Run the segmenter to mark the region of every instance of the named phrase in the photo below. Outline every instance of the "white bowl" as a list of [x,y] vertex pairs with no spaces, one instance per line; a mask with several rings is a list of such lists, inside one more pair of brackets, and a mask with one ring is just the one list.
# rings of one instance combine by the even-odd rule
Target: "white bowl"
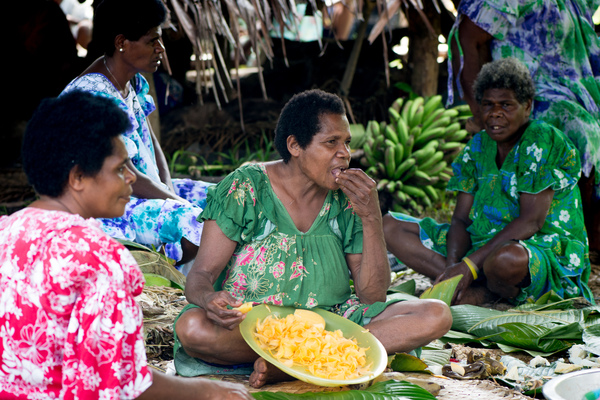
[[551,379],[543,387],[543,394],[547,400],[584,400],[584,395],[589,392],[600,389],[600,368],[589,369],[573,372]]

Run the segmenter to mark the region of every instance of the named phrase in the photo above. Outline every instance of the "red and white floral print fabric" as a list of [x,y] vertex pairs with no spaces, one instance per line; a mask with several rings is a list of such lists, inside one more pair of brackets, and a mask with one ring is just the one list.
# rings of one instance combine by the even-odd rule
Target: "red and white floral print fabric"
[[144,282],[143,275],[129,251],[101,231],[98,221],[63,212],[28,208],[0,219],[0,399],[134,399],[151,385],[152,375],[147,366],[143,336],[142,313],[134,297],[142,292]]

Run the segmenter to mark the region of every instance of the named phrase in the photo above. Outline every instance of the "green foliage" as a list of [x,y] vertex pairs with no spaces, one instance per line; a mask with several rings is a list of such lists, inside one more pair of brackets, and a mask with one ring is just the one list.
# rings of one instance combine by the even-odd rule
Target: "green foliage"
[[274,146],[273,141],[263,130],[261,140],[243,140],[239,142],[233,147],[221,152],[215,152],[205,156],[197,153],[181,149],[174,152],[169,161],[169,166],[171,174],[181,174],[190,175],[194,178],[198,178],[201,176],[219,176],[226,175],[245,163],[254,161],[259,162],[264,162],[272,160],[277,157],[277,152]]
[[452,175],[451,163],[470,137],[464,127],[465,120],[472,116],[468,105],[460,105],[447,109],[442,105],[442,96],[438,95],[427,98],[417,96],[411,92],[407,98],[398,98],[388,109],[389,121],[380,122],[373,120],[369,121],[360,139],[354,140],[357,145],[361,145],[365,155],[360,160],[367,174],[376,180],[380,196],[389,198],[387,207],[393,211],[422,213],[424,209],[430,208],[445,203],[446,185]]
[[411,400],[435,400],[436,398],[431,393],[415,384],[405,381],[388,380],[386,381],[378,382],[367,388],[362,390],[355,390],[332,392],[308,392],[300,394],[295,393],[273,392],[260,392],[252,393],[253,397],[258,400],[293,400],[297,399],[326,400],[394,400],[398,399]]
[[405,353],[398,353],[394,355],[390,364],[390,368],[394,371],[399,372],[422,372],[426,370],[428,366],[424,361],[419,358],[409,354]]
[[184,287],[177,283],[161,275],[152,273],[144,273],[145,283],[146,286],[161,286],[177,288],[177,289],[184,290]]
[[538,303],[526,304],[506,311],[502,311],[467,305],[452,306],[453,323],[452,330],[442,339],[455,343],[479,343],[485,346],[497,345],[505,352],[524,351],[533,356],[547,356],[564,350],[576,343],[584,343],[589,352],[600,353],[600,316],[599,307],[593,306],[578,309],[572,308],[566,308],[573,300],[561,300],[554,302],[547,302],[554,297],[551,293]]
[[422,299],[437,299],[445,302],[449,306],[450,306],[455,291],[458,284],[464,275],[460,274],[453,277],[440,282],[432,287],[425,290],[420,297]]

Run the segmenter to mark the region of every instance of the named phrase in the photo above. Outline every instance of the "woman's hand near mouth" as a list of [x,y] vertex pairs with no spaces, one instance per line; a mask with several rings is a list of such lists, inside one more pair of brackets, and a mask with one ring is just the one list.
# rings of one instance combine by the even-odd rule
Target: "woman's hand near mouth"
[[363,220],[371,218],[381,221],[381,214],[376,186],[376,182],[360,169],[356,168],[344,169],[337,173],[335,180],[339,184],[340,188],[349,198],[353,208],[358,216]]

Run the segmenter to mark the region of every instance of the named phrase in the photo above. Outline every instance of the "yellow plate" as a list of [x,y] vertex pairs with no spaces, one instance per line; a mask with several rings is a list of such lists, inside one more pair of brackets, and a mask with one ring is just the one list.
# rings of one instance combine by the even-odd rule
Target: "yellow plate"
[[388,359],[386,351],[380,341],[363,327],[351,321],[336,314],[317,308],[311,310],[322,316],[326,322],[326,329],[330,331],[340,329],[346,338],[355,338],[360,347],[366,348],[367,365],[371,364],[371,372],[351,380],[336,380],[317,377],[310,373],[306,367],[297,365],[290,367],[284,365],[269,353],[261,348],[255,336],[257,320],[262,320],[269,315],[281,318],[296,311],[294,307],[267,306],[263,304],[252,308],[240,325],[240,331],[244,339],[252,349],[267,361],[271,363],[286,373],[302,381],[321,386],[333,387],[368,382],[381,374],[386,368]]

